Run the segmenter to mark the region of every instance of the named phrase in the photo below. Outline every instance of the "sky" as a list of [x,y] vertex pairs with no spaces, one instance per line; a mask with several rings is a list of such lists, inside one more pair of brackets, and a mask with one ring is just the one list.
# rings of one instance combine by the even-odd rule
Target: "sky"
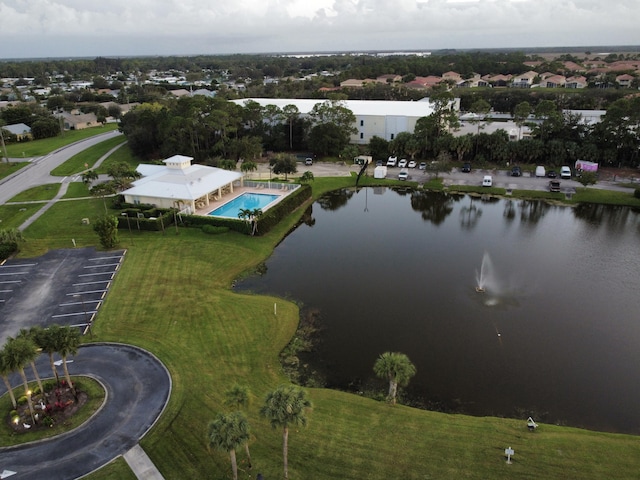
[[326,52],[345,51],[383,51],[496,48],[525,48],[540,47],[640,45],[640,0],[0,0],[0,58],[87,57],[108,56]]

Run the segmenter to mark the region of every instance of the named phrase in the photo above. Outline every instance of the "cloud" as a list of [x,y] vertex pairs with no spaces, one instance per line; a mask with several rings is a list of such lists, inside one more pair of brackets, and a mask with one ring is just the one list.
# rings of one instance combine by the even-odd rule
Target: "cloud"
[[640,15],[640,3],[636,0],[570,0],[562,2],[555,0],[247,0],[221,1],[199,0],[112,0],[104,2],[81,0],[3,0],[0,5],[3,27],[0,33],[0,57],[79,56],[314,51],[513,47],[640,44],[640,31],[635,24]]

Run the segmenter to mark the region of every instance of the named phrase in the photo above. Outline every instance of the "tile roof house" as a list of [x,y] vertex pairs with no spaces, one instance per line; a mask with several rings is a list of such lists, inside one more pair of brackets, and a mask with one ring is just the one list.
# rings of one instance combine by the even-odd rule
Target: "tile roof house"
[[402,76],[395,74],[385,74],[377,77],[376,80],[379,83],[388,83],[401,82],[402,80]]
[[566,77],[559,75],[552,75],[550,76],[546,76],[541,82],[539,86],[547,88],[561,88],[565,86],[566,82]]
[[621,87],[625,88],[629,88],[630,87],[632,82],[635,78],[634,76],[627,74],[624,74],[616,76],[616,83]]
[[430,88],[442,82],[444,80],[440,77],[436,76],[430,76],[426,77],[415,77],[415,79],[410,82],[408,82],[404,85],[410,88]]
[[534,71],[529,71],[527,72],[513,76],[511,82],[512,87],[517,88],[531,88],[533,84],[534,79],[538,76],[538,73]]
[[575,89],[580,88],[586,88],[588,84],[586,77],[582,76],[573,76],[566,79],[565,88]]

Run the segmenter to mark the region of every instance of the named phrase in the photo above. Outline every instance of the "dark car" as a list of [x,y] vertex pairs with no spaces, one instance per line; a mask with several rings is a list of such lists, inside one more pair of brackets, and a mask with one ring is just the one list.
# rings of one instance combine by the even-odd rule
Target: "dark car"
[[550,181],[549,182],[549,191],[552,192],[560,192],[560,181],[556,180],[552,180]]
[[549,170],[546,176],[549,178],[557,178],[557,172],[553,170]]
[[518,177],[522,176],[522,172],[520,167],[518,166],[514,166],[511,171],[511,176]]
[[461,169],[462,172],[467,173],[471,172],[471,164],[469,163],[464,163]]

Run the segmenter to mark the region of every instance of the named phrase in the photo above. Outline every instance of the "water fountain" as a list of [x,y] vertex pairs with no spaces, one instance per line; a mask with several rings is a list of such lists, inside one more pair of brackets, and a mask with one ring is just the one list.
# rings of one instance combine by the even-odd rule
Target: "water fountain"
[[476,292],[480,293],[484,293],[486,288],[489,287],[495,286],[495,280],[493,272],[493,265],[489,255],[486,251],[483,256],[480,272],[476,271],[476,282],[477,280]]

